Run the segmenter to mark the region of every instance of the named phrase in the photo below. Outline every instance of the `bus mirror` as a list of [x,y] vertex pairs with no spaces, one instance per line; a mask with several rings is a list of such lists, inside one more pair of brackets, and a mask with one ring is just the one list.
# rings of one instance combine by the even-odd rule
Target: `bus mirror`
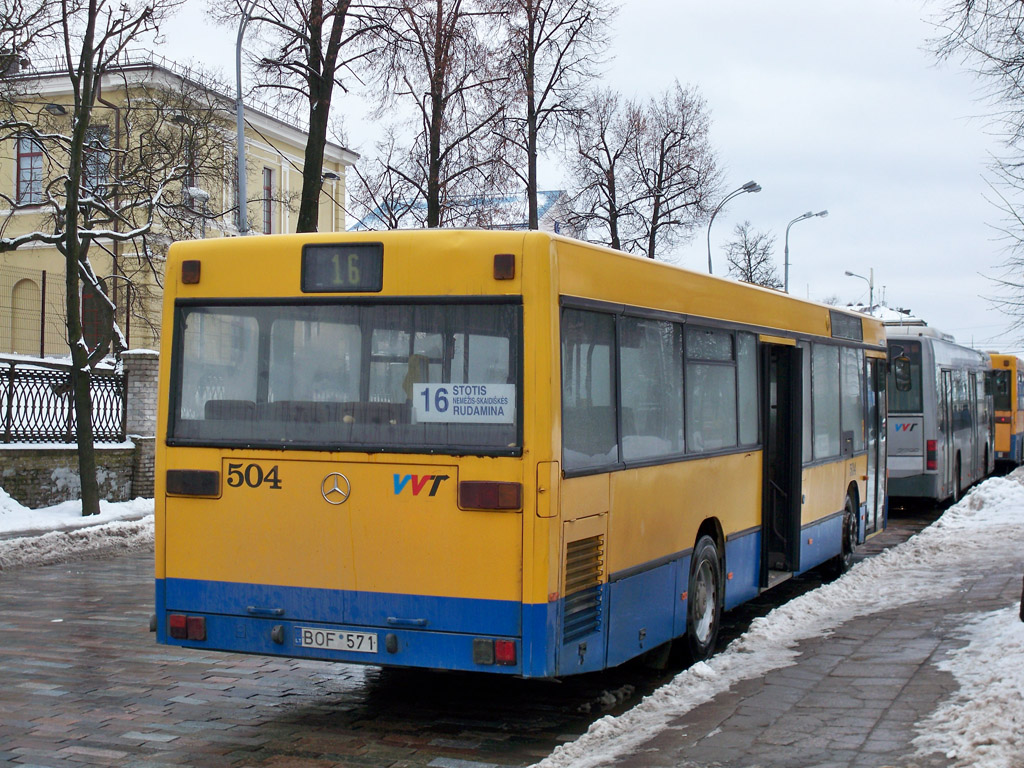
[[893,370],[896,389],[900,392],[909,392],[912,388],[911,366],[909,357],[903,356],[893,359]]

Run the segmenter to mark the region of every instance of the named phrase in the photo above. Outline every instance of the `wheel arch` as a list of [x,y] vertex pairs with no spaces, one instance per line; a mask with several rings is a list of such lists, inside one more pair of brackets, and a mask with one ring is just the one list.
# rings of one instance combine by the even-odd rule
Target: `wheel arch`
[[698,529],[693,544],[694,548],[703,536],[708,536],[715,544],[719,554],[720,561],[724,564],[726,555],[725,550],[725,535],[720,521],[714,517],[710,517],[704,519]]

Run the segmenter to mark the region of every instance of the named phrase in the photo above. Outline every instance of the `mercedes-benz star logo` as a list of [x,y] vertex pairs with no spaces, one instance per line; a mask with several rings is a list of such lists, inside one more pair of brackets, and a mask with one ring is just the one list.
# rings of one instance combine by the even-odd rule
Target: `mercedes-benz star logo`
[[323,498],[329,503],[333,505],[339,505],[344,503],[349,497],[351,493],[351,486],[350,482],[346,476],[337,472],[332,472],[325,477],[322,483],[321,490]]

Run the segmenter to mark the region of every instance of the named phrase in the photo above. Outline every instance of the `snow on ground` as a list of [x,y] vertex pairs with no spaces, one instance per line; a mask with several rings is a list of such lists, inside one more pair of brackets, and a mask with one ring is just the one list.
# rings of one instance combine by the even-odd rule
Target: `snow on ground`
[[[955,592],[965,577],[981,569],[1008,568],[1020,574],[1024,557],[1024,471],[1006,478],[990,478],[944,514],[940,520],[903,544],[859,563],[841,579],[800,596],[751,623],[750,630],[710,659],[692,666],[622,716],[600,718],[578,739],[559,747],[535,768],[592,768],[613,763],[616,757],[630,753],[668,727],[671,721],[740,682],[797,662],[799,641],[825,635],[848,620]],[[942,665],[962,684],[959,694],[920,725],[916,745],[920,755],[942,750],[959,766],[978,768],[1019,768],[1024,746],[1024,624],[1017,618],[1018,604],[1003,611],[976,617],[966,631],[967,647],[949,655]]]
[[100,515],[82,517],[80,501],[71,501],[41,509],[29,509],[21,505],[0,488],[0,571],[20,566],[62,562],[89,554],[118,549],[132,549],[153,546],[153,499],[140,499],[119,503],[100,501]]
[[1024,750],[1024,628],[1019,615],[1019,608],[1015,605],[998,611],[973,617],[959,636],[968,641],[968,645],[949,654],[937,667],[953,674],[961,688],[955,696],[919,725],[920,735],[913,741],[920,753],[943,752],[957,766],[992,768],[1019,766]]

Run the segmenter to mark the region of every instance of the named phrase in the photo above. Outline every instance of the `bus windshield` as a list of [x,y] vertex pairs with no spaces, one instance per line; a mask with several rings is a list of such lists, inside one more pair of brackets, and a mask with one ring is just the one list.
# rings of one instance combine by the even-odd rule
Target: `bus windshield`
[[288,447],[333,450],[517,454],[519,447],[521,307],[498,299],[484,303],[439,302],[409,303],[320,302],[178,303],[171,392],[180,393],[171,404],[169,443],[226,446]]
[[889,358],[888,391],[890,413],[919,413],[923,412],[922,389],[922,373],[921,346],[920,342],[889,341]]
[[1007,411],[1011,410],[1011,370],[1000,369],[993,371],[994,397],[994,410]]

